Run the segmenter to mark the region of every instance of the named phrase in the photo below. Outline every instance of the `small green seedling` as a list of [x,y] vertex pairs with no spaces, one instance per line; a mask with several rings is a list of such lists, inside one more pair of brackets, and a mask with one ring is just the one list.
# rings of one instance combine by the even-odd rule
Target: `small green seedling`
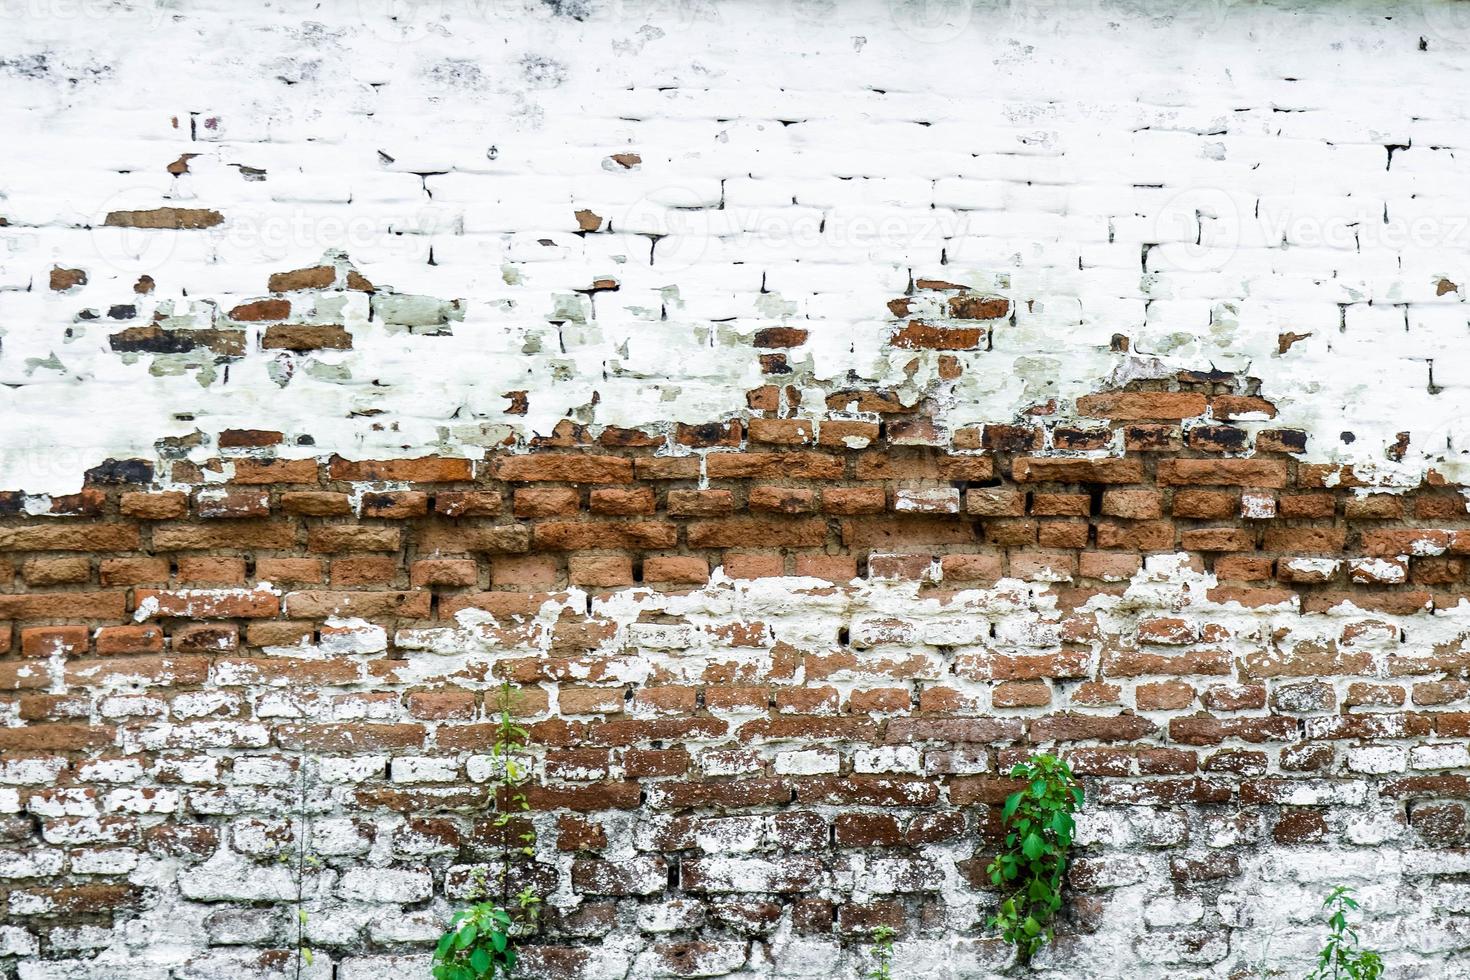
[[1359,903],[1351,897],[1352,888],[1340,886],[1334,888],[1323,903],[1323,907],[1332,910],[1327,920],[1330,932],[1325,945],[1318,955],[1317,967],[1304,980],[1377,980],[1383,975],[1384,965],[1380,953],[1360,948],[1358,934],[1347,919],[1347,912],[1359,910]]

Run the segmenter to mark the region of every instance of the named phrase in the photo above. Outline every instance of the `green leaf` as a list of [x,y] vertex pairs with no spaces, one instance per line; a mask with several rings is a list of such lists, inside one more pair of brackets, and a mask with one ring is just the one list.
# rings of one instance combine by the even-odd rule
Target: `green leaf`
[[1045,849],[1045,843],[1039,835],[1032,833],[1027,836],[1022,844],[1022,851],[1027,858],[1034,859],[1040,856]]
[[1019,793],[1009,795],[1003,808],[1002,817],[1004,821],[1009,821],[1015,812],[1021,801],[1022,797]]
[[473,969],[482,975],[488,973],[492,965],[492,958],[489,953],[482,946],[474,950],[470,957],[470,963]]

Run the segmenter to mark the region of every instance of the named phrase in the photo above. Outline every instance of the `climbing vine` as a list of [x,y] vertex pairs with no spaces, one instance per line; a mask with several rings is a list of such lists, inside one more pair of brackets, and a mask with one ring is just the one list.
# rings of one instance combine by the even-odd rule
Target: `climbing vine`
[[477,877],[480,901],[454,914],[434,953],[432,973],[435,980],[487,980],[512,976],[518,961],[518,944],[536,928],[541,901],[531,884],[512,892],[512,873],[517,863],[534,857],[536,838],[534,827],[527,821],[521,831],[514,824],[531,810],[524,788],[530,777],[529,733],[515,722],[511,713],[513,693],[509,685],[501,686],[499,719],[491,752],[495,774],[493,788],[497,812],[493,824],[497,831],[497,883],[492,887],[483,871]]
[[1053,938],[1052,919],[1062,906],[1062,887],[1075,831],[1074,813],[1083,805],[1083,794],[1066,762],[1050,754],[1040,754],[1012,768],[1011,777],[1025,780],[1027,785],[1007,798],[1001,817],[1006,832],[1003,847],[988,869],[990,881],[1004,892],[997,914],[990,919],[990,925],[1000,929],[1005,940],[1016,947],[1024,963]]

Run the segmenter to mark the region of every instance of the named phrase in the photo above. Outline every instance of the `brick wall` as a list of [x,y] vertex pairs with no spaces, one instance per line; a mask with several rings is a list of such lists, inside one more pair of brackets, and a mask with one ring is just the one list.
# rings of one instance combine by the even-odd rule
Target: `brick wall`
[[0,120],[23,153],[0,180],[0,586],[0,976],[36,980],[425,977],[431,944],[497,847],[489,752],[503,683],[533,741],[534,882],[548,904],[525,974],[555,980],[865,976],[872,928],[898,929],[898,977],[954,980],[1019,972],[983,921],[997,902],[985,879],[1012,763],[1039,749],[1065,754],[1088,791],[1060,934],[1036,964],[1052,977],[1249,977],[1305,973],[1320,937],[1318,901],[1333,884],[1355,885],[1393,977],[1470,977],[1470,475],[1462,461],[1465,354],[1462,107],[1451,86],[1470,41],[1455,4],[1200,4],[912,5],[426,4],[409,11],[335,2],[297,11],[217,5],[28,7],[0,37]]

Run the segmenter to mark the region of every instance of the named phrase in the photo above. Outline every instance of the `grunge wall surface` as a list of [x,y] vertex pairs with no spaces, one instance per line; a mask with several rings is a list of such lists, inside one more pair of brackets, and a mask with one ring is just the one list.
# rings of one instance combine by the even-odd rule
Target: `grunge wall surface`
[[896,977],[956,980],[1020,972],[983,922],[997,900],[984,878],[1014,760],[1060,750],[1084,777],[1088,802],[1059,939],[1034,965],[1042,977],[1242,978],[1306,972],[1326,890],[1352,884],[1366,905],[1364,931],[1398,978],[1470,977],[1470,464],[1469,6],[1460,3],[756,2],[175,4],[0,1],[0,973],[35,980],[427,977],[428,949],[496,846],[489,752],[502,682],[534,741],[535,882],[548,906],[526,975],[558,979],[864,976],[872,928],[898,929]]

